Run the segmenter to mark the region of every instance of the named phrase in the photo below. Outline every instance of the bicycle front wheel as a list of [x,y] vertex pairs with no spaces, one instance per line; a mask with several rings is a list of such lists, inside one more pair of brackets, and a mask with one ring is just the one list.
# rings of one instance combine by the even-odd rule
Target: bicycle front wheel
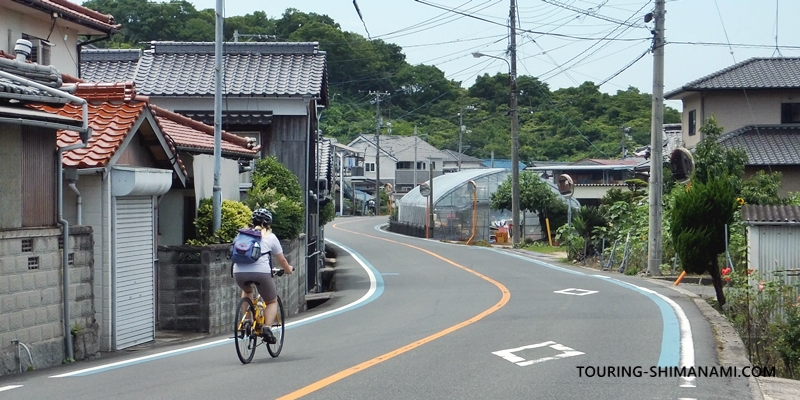
[[267,350],[272,357],[278,357],[282,349],[284,338],[284,332],[285,328],[284,324],[285,318],[284,310],[280,296],[277,300],[278,309],[276,317],[271,327],[271,330],[276,340],[275,344],[267,344]]
[[238,359],[244,364],[249,363],[253,358],[256,349],[258,336],[253,333],[253,324],[255,313],[255,309],[252,301],[248,298],[244,297],[238,302],[235,315],[234,326],[234,337]]

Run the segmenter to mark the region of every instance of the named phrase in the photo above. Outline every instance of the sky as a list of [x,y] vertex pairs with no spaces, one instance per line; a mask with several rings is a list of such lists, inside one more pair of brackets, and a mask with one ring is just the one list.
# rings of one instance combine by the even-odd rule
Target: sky
[[[599,90],[612,94],[632,86],[646,93],[653,93],[653,56],[648,51],[651,44],[653,23],[644,23],[644,15],[655,9],[654,0],[518,0],[518,30],[517,43],[518,75],[535,76],[550,86],[551,90],[577,86],[586,81],[602,84]],[[357,0],[363,23],[351,0],[234,0],[224,5],[224,16],[244,15],[263,10],[270,17],[279,18],[287,8],[329,15],[345,30],[401,46],[409,64],[436,65],[449,78],[469,87],[478,75],[508,72],[509,64],[504,60],[485,57],[475,58],[471,53],[478,52],[503,58],[508,47],[509,0]],[[753,57],[800,57],[800,29],[795,18],[800,14],[800,0],[667,0],[665,22],[666,35],[664,87],[667,92],[697,79]],[[198,9],[215,8],[216,0],[189,0]],[[680,101],[667,101],[668,106],[681,109]]]

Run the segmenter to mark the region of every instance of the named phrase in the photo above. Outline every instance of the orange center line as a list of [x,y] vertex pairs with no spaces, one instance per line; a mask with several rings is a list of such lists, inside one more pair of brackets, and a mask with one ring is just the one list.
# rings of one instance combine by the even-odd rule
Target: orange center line
[[510,299],[510,292],[504,285],[486,276],[426,249],[393,240],[338,228],[342,223],[332,225],[332,228],[346,232],[402,245],[428,254],[459,268],[493,284],[501,291],[502,295],[501,299],[491,307],[467,320],[404,346],[341,371],[281,397],[277,400],[297,399],[323,388],[373,366],[414,349],[476,322],[500,309],[507,304]]

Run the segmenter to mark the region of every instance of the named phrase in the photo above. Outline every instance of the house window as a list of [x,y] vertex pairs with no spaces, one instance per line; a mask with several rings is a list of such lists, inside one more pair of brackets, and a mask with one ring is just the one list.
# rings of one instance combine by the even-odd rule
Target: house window
[[692,136],[696,135],[697,124],[696,123],[696,110],[690,110],[688,116],[688,136]]
[[375,170],[375,163],[364,163],[364,166],[365,172],[374,172]]
[[409,161],[405,162],[397,162],[396,165],[396,169],[399,170],[412,170],[413,168],[413,162]]
[[426,163],[424,162],[417,162],[417,170],[426,170],[427,168]]
[[435,170],[436,168],[435,162],[431,161],[431,169]]
[[796,123],[800,123],[800,103],[781,103],[781,123],[784,124]]
[[34,36],[22,33],[22,38],[30,41],[32,45],[31,53],[29,57],[29,61],[43,65],[50,65],[50,48],[51,44],[45,40]]

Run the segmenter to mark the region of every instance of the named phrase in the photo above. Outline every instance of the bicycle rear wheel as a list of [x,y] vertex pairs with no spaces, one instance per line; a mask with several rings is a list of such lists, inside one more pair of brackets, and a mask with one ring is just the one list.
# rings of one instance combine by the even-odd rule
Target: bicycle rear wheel
[[278,357],[282,349],[284,337],[285,325],[284,327],[285,317],[284,310],[280,296],[277,300],[278,309],[276,318],[271,327],[271,330],[276,340],[276,343],[272,344],[267,343],[267,350],[272,357]]
[[254,334],[252,325],[254,320],[255,310],[253,303],[249,298],[243,297],[237,304],[234,323],[234,337],[238,359],[244,364],[249,363],[252,359],[256,349],[258,336]]

